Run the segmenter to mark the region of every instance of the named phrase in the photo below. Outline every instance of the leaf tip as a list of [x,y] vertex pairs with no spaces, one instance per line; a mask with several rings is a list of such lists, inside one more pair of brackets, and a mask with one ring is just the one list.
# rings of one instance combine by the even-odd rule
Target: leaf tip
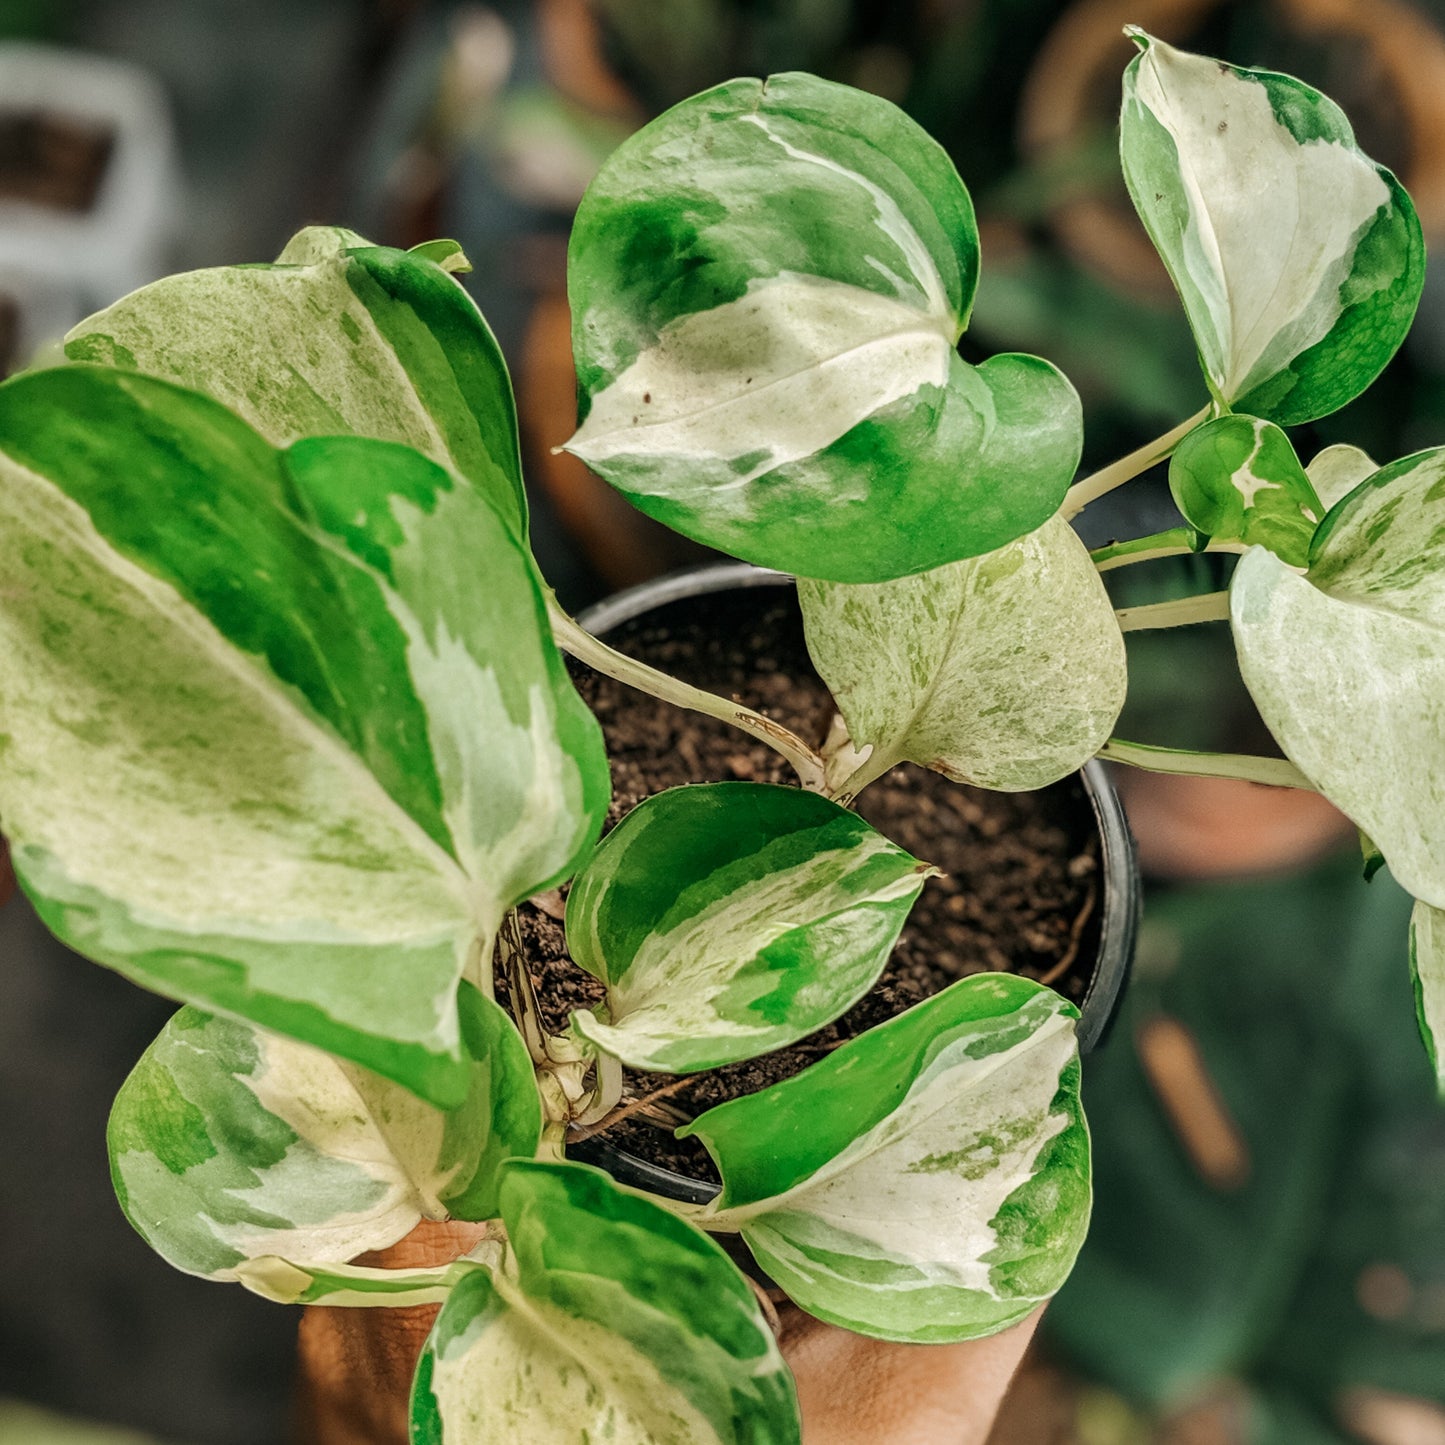
[[1140,26],[1132,24],[1126,24],[1123,28],[1123,34],[1134,42],[1140,52],[1147,52],[1154,39]]

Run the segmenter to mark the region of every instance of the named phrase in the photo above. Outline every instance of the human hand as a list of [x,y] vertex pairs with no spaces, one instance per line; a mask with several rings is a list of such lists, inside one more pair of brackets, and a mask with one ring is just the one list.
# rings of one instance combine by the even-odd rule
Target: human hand
[[[812,1318],[790,1305],[780,1313],[780,1346],[796,1380],[804,1427],[803,1445],[982,1445],[1042,1311],[1010,1330],[988,1339],[953,1345],[902,1345],[872,1340]],[[416,1361],[438,1308],[364,1309],[311,1306],[303,1314],[299,1337],[301,1376],[298,1437],[311,1445],[406,1445],[408,1393]],[[400,1243],[358,1262],[396,1268],[419,1268],[445,1264],[473,1247],[487,1233],[484,1225],[423,1223]]]

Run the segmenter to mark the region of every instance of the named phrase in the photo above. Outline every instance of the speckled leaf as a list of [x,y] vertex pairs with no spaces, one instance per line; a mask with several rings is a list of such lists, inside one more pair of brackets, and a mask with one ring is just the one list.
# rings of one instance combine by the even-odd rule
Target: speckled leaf
[[975,975],[850,1042],[790,1080],[708,1111],[679,1133],[699,1137],[717,1162],[725,1184],[721,1198],[699,1221],[738,1227],[761,1267],[807,1312],[867,1335],[911,1342],[948,1342],[990,1334],[1024,1317],[1063,1283],[1085,1235],[1090,1207],[1089,1142],[1078,1096],[1077,1010],[1047,988],[1013,975]]
[[1436,1075],[1441,1096],[1445,1099],[1445,913],[1417,900],[1412,913],[1409,953],[1419,1027]]
[[352,434],[405,443],[469,479],[520,532],[526,519],[514,401],[504,361],[486,322],[451,273],[469,268],[455,241],[432,242],[408,252],[373,246],[354,232],[316,226],[297,234],[274,265],[229,266],[180,274],[156,281],[79,324],[65,340],[71,360],[94,361],[138,370],[210,394],[237,412],[278,447],[311,435]]
[[691,1226],[647,1199],[620,1189],[598,1171],[574,1164],[510,1164],[504,1174],[501,1209],[516,1264],[513,1273],[474,1271],[456,1285],[424,1348],[413,1388],[410,1438],[414,1445],[565,1445],[604,1440],[611,1445],[797,1445],[801,1437],[793,1384],[749,1285],[716,1244]]
[[1170,488],[1183,516],[1197,531],[1212,540],[1264,545],[1291,566],[1305,566],[1312,536],[1326,510],[1284,432],[1274,424],[1249,416],[1231,415],[1215,419],[1190,433],[1172,456],[1169,472]]
[[1087,550],[1067,523],[1057,516],[1036,531],[996,552],[873,587],[800,581],[798,588],[810,654],[844,715],[855,748],[871,747],[869,772],[883,759],[916,762],[956,779],[1006,791],[1041,787],[1079,768],[1107,740],[1122,705],[1126,686],[1124,643],[1105,589]]
[[1003,354],[973,368],[954,350],[972,305],[978,270],[977,234],[970,200],[945,152],[890,103],[807,75],[729,82],[678,105],[619,147],[595,179],[577,215],[568,257],[582,420],[568,446],[640,508],[677,530],[751,561],[830,580],[874,583],[988,551],[1041,524],[1057,510],[1077,463],[1082,438],[1078,397],[1056,368],[1036,358]]
[[1316,494],[1327,511],[1380,468],[1363,450],[1348,444],[1334,444],[1318,452],[1305,469]]
[[791,1043],[839,1016],[874,984],[930,869],[890,842],[854,813],[816,794],[760,783],[722,783],[672,789],[641,802],[601,844],[574,882],[567,906],[567,938],[574,961],[608,984],[605,1015],[573,1014],[574,1028],[600,1048],[639,1068],[678,1072],[720,1067]]
[[1415,455],[1382,469],[1331,510],[1316,533],[1308,574],[1303,577],[1260,548],[1247,553],[1234,574],[1229,598],[1242,674],[1262,715],[1287,754],[1311,781],[1377,843],[1396,878],[1416,897],[1445,908],[1445,560],[1445,449]]
[[549,636],[540,584],[515,532],[479,494],[407,447],[355,438],[305,440],[280,453],[217,402],[137,373],[74,365],[19,377],[0,389],[0,815],[20,877],[48,925],[72,947],[160,992],[309,1041],[383,1073],[441,1105],[458,1103],[467,1083],[454,999],[458,977],[485,957],[507,906],[565,877],[599,833],[608,780],[599,729],[573,690]]
[[1129,27],[1142,52],[1125,72],[1121,140],[1122,165],[1134,203],[1180,292],[1210,389],[1224,406],[1289,425],[1333,412],[1368,387],[1409,329],[1423,285],[1424,247],[1414,207],[1394,176],[1359,151],[1347,118],[1332,101],[1293,78],[1265,71],[1241,69],[1180,51]]
[[461,1107],[441,1112],[383,1078],[314,1048],[240,1022],[184,1008],[169,1022],[119,1091],[107,1130],[112,1172],[120,1204],[139,1233],[175,1267],[213,1279],[240,1279],[264,1293],[279,1294],[279,1264],[248,1274],[247,1262],[274,1255],[310,1264],[342,1264],[363,1251],[385,1247],[408,1233],[422,1218],[486,1219],[496,1213],[500,1165],[513,1156],[531,1157],[541,1136],[541,1115],[529,1056],[516,1030],[498,1006],[464,983],[459,998],[471,1087]]

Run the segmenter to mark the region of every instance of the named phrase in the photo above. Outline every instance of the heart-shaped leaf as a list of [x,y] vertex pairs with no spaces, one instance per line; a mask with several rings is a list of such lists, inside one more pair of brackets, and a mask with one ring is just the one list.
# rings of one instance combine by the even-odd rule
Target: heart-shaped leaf
[[683,533],[755,562],[835,581],[877,582],[988,551],[1039,525],[1057,510],[1077,463],[1082,438],[1078,398],[1058,370],[1036,358],[1005,354],[974,369],[955,353],[976,289],[979,247],[971,202],[951,163],[935,142],[887,101],[809,76],[790,74],[731,82],[682,103],[622,144],[595,179],[577,215],[568,256],[582,422],[567,446],[650,515]]
[[1304,422],[1336,410],[1364,390],[1392,356],[1409,328],[1423,286],[1424,252],[1420,226],[1410,199],[1393,175],[1360,152],[1343,111],[1321,94],[1289,76],[1234,67],[1182,52],[1129,26],[1142,51],[1125,71],[1121,139],[1122,167],[1136,207],[1180,293],[1210,389],[1221,404],[1286,425]]
[[1090,1202],[1088,1133],[1078,1099],[1077,1010],[1049,989],[1013,975],[976,975],[866,1033],[790,1080],[710,1110],[678,1133],[699,1136],[719,1166],[725,1186],[716,1206],[699,1222],[738,1228],[763,1269],[807,1312],[867,1335],[915,1343],[955,1341],[990,1334],[1024,1317],[1063,1283],[1085,1235]]
[[490,959],[493,934],[508,906],[566,877],[599,833],[609,781],[599,728],[574,691],[552,642],[534,566],[514,531],[477,492],[405,446],[352,438],[308,440],[280,453],[215,401],[137,373],[74,365],[17,377],[0,389],[0,812],[19,874],[48,925],[73,947],[162,993],[287,1033],[377,1070],[441,1105],[458,1103],[467,1084],[453,995],[465,966]]
[[1123,703],[1127,679],[1124,643],[1107,594],[1088,552],[1066,521],[1056,516],[1035,532],[982,557],[873,587],[800,581],[798,591],[810,654],[844,716],[855,748],[871,747],[867,771],[906,759],[959,780],[1006,791],[1042,787],[1079,768],[1108,739]]
[[402,1238],[423,1218],[487,1219],[497,1211],[499,1172],[505,1159],[534,1154],[541,1134],[541,1114],[529,1056],[516,1030],[498,1006],[464,983],[458,996],[468,1059],[468,1095],[458,1108],[444,1113],[384,1079],[316,1049],[237,1021],[183,1007],[148,1049],[117,1095],[108,1130],[112,1173],[121,1206],[139,1233],[176,1268],[217,1280],[240,1278],[269,1294],[275,1269],[248,1277],[246,1263],[271,1254],[314,1264],[339,1264]]
[[274,265],[229,266],[179,274],[154,282],[79,324],[66,339],[67,356],[141,371],[207,393],[232,408],[277,447],[311,435],[353,434],[408,444],[471,481],[520,533],[527,524],[515,410],[509,376],[494,337],[470,298],[449,273],[468,268],[455,242],[437,242],[406,252],[378,246],[340,228],[314,227],[297,234]]
[[1316,494],[1326,509],[1330,509],[1380,468],[1363,450],[1348,444],[1335,444],[1320,450],[1305,469]]
[[1290,565],[1303,566],[1308,560],[1311,538],[1326,510],[1282,429],[1269,422],[1241,414],[1217,418],[1190,433],[1172,456],[1169,472],[1170,489],[1183,515],[1195,529],[1213,541],[1264,545]]
[[574,883],[566,910],[567,937],[573,960],[608,985],[606,1021],[587,1013],[573,1014],[574,1028],[600,1048],[637,1068],[681,1072],[720,1067],[791,1043],[839,1016],[875,983],[930,869],[884,838],[858,816],[817,794],[748,782],[674,788],[644,801],[603,841]]
[[515,1261],[515,1274],[473,1270],[454,1287],[422,1352],[411,1400],[412,1445],[576,1445],[580,1441],[615,1441],[619,1445],[797,1445],[801,1437],[793,1383],[746,1279],[707,1236],[649,1200],[616,1187],[604,1174],[581,1165],[513,1163],[504,1170],[501,1210]]
[[1377,472],[1332,509],[1316,532],[1308,574],[1303,577],[1262,548],[1247,553],[1234,573],[1230,591],[1231,618],[1243,677],[1270,730],[1306,777],[1373,839],[1408,892],[1437,908],[1445,905],[1445,571],[1445,449],[1406,458]]
[[1445,913],[1417,900],[1411,917],[1409,953],[1419,1027],[1437,1077],[1440,1094],[1445,1098]]

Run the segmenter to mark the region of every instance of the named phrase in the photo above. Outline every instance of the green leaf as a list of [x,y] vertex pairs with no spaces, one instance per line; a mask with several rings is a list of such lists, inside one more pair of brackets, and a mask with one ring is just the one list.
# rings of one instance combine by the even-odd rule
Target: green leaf
[[807,75],[729,82],[682,103],[622,144],[599,173],[578,212],[568,255],[582,421],[568,447],[648,514],[683,533],[755,562],[834,581],[878,582],[990,551],[1044,522],[1058,509],[1079,458],[1082,425],[1077,397],[1059,371],[1037,358],[1004,354],[972,368],[955,351],[977,288],[978,242],[971,201],[944,151],[890,103]]
[[159,992],[286,1033],[368,1066],[442,1105],[458,1103],[467,1085],[454,993],[465,966],[490,958],[492,936],[508,906],[568,876],[599,833],[609,782],[599,729],[573,689],[550,637],[540,583],[517,535],[479,494],[406,447],[354,438],[308,440],[280,453],[219,404],[144,375],[75,365],[19,377],[0,388],[0,810],[18,873],[48,926],[74,948]]
[[1412,895],[1438,908],[1445,905],[1445,634],[1445,449],[1408,457],[1379,471],[1332,509],[1316,533],[1308,574],[1301,576],[1261,548],[1247,553],[1234,573],[1230,591],[1231,616],[1242,675],[1264,719],[1283,748],[1309,780],[1376,842],[1397,878]]
[[606,1016],[574,1013],[574,1028],[601,1049],[638,1068],[678,1072],[720,1067],[790,1044],[847,1011],[876,981],[930,869],[890,842],[855,814],[817,794],[749,782],[677,787],[643,801],[603,842],[575,880],[566,908],[567,937],[573,960],[608,985]]
[[717,1162],[725,1184],[720,1199],[699,1222],[739,1229],[762,1268],[808,1313],[878,1339],[939,1343],[988,1335],[1024,1317],[1061,1285],[1085,1236],[1090,1201],[1088,1133],[1078,1099],[1077,1010],[1047,988],[1012,975],[976,975],[846,1044],[792,1079],[707,1111],[678,1134],[699,1136]]
[[130,1075],[116,1098],[108,1129],[112,1174],[122,1207],[139,1233],[176,1268],[215,1279],[239,1279],[275,1298],[288,1267],[279,1262],[248,1274],[246,1262],[273,1255],[312,1265],[339,1264],[397,1241],[423,1218],[485,1219],[497,1212],[499,1172],[505,1159],[534,1154],[541,1134],[541,1113],[527,1049],[501,1008],[464,983],[459,996],[468,1064],[469,1093],[459,1108],[444,1113],[384,1079],[305,1044],[187,1007],[173,1017]]
[[474,1250],[447,1266],[411,1270],[341,1264],[321,1265],[262,1255],[234,1266],[234,1277],[251,1291],[277,1303],[302,1305],[318,1303],[333,1307],[368,1308],[400,1308],[444,1303],[457,1283],[476,1270],[495,1263],[504,1249],[500,1241],[484,1239]]
[[1122,707],[1127,681],[1124,643],[1108,595],[1084,545],[1063,518],[1055,517],[1031,534],[989,554],[898,581],[863,587],[799,580],[798,591],[810,654],[838,703],[855,748],[871,747],[867,771],[873,775],[884,762],[913,761],[954,779],[1000,790],[1040,788],[1079,768],[1106,741]]
[[68,357],[134,369],[207,393],[237,412],[277,447],[311,435],[353,434],[408,444],[471,481],[519,533],[525,531],[526,517],[514,400],[502,355],[484,319],[449,272],[469,268],[455,241],[431,242],[408,253],[377,246],[342,228],[314,227],[297,234],[274,265],[231,266],[184,273],[154,282],[77,325],[65,339]]
[[1310,540],[1325,511],[1286,434],[1272,423],[1241,414],[1217,418],[1188,434],[1170,461],[1169,484],[1177,505],[1189,524],[1213,541],[1264,545],[1290,565],[1303,566],[1308,561]]
[[1331,508],[1378,470],[1378,466],[1362,449],[1346,444],[1335,444],[1327,447],[1317,453],[1306,469],[1312,487],[1326,509]]
[[509,1164],[502,1187],[502,1214],[514,1254],[515,1275],[474,1271],[456,1285],[422,1352],[411,1401],[412,1445],[576,1445],[580,1441],[606,1441],[621,1445],[797,1445],[801,1437],[793,1384],[747,1281],[708,1237],[646,1198],[623,1191],[598,1171],[570,1164]]
[[1323,95],[1289,76],[1234,67],[1182,52],[1129,26],[1140,51],[1125,73],[1120,155],[1133,202],[1174,280],[1190,322],[1207,382],[1220,404],[1286,425],[1308,421],[1338,409],[1369,386],[1404,338],[1423,286],[1424,250],[1419,222],[1408,196],[1393,175],[1360,152],[1344,113]]
[[1435,1071],[1440,1095],[1445,1099],[1445,912],[1416,900],[1410,923],[1409,950],[1411,973],[1415,995],[1417,1020],[1432,1065]]

